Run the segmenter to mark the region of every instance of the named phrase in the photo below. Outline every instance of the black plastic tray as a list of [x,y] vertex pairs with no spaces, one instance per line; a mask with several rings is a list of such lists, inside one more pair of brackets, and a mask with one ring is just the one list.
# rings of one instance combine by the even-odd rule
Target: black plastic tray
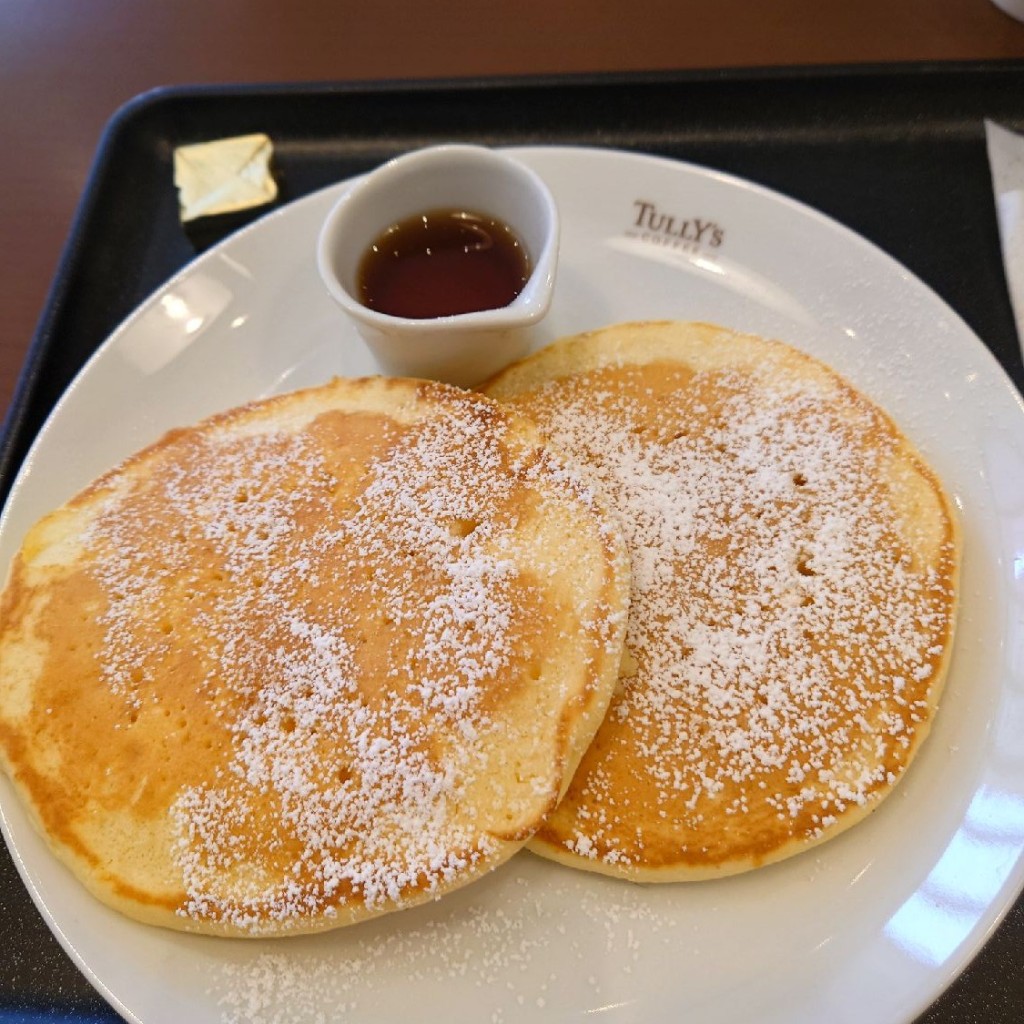
[[[1024,372],[1001,262],[984,140],[984,118],[1024,131],[1024,62],[978,64],[728,71],[633,76],[265,87],[197,87],[148,93],[121,110],[108,127],[0,439],[0,501],[4,500],[29,445],[57,398],[88,356],[129,312],[196,253],[179,226],[170,162],[174,146],[257,130],[274,140],[286,201],[363,171],[399,152],[436,141],[598,145],[670,156],[732,172],[807,202],[880,245],[938,292],[979,335],[1021,389]],[[4,851],[0,856],[0,1022],[118,1020],[53,940]],[[971,966],[920,1020],[925,1024],[1016,1024],[1024,1018],[1024,899],[1020,900]]]

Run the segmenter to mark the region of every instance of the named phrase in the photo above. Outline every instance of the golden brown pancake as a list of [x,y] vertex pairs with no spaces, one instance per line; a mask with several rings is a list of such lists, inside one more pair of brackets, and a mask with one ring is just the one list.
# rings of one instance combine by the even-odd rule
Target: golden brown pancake
[[607,708],[620,662],[628,596],[628,562],[619,528],[580,479],[546,449],[532,424],[487,398],[440,384],[403,380],[346,381],[253,404],[168,435],[108,474],[30,530],[3,593],[0,638],[0,760],[52,848],[99,898],[137,919],[175,928],[226,935],[295,934],[343,925],[440,896],[503,862],[523,845],[560,797]]
[[646,882],[720,877],[779,860],[827,840],[865,817],[900,779],[929,730],[947,668],[954,623],[959,551],[958,525],[938,479],[885,413],[821,363],[784,345],[702,324],[639,323],[621,325],[559,342],[501,373],[484,390],[536,420],[552,441],[590,471],[622,518],[632,562],[633,586],[623,678],[607,716],[561,803],[530,844],[532,850],[570,865]]

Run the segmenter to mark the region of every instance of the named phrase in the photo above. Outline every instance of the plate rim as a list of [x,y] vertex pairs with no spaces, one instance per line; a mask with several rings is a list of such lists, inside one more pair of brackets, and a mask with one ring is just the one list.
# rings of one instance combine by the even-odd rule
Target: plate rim
[[[714,179],[727,187],[736,187],[800,211],[831,232],[838,231],[844,243],[864,247],[873,259],[881,258],[898,271],[906,283],[928,296],[928,301],[940,303],[947,318],[977,346],[971,354],[982,359],[988,372],[1024,418],[1024,401],[1011,378],[988,347],[938,293],[879,246],[828,215],[793,197],[730,173],[655,154],[593,146],[553,146],[531,145],[499,147],[527,159],[534,153],[566,157],[587,157],[597,154],[611,158],[627,158],[644,165],[652,162],[670,171],[684,170]],[[14,479],[9,496],[0,515],[0,538],[6,533],[9,513],[20,501],[23,488],[33,472],[38,449],[53,424],[61,418],[69,395],[78,388],[93,369],[167,289],[190,276],[207,260],[254,233],[266,230],[266,224],[294,215],[295,206],[323,202],[326,195],[341,194],[362,176],[358,176],[324,187],[271,212],[189,262],[159,286],[123,320],[85,362],[45,419]],[[0,790],[0,826],[18,872],[48,926],[78,968],[118,1013],[133,1021],[139,1020],[88,964],[60,926],[32,879],[11,832],[3,794]],[[929,1006],[972,960],[1013,906],[1013,898],[1002,901],[999,910],[969,951],[963,951],[956,969],[919,1009]],[[1014,884],[1003,884],[1019,895],[1024,885],[1024,857],[1017,855]]]

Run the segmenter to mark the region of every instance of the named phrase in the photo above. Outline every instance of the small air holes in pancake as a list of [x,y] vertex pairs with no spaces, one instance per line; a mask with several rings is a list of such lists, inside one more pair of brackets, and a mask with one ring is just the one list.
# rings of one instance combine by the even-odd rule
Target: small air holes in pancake
[[818,575],[816,571],[811,566],[811,556],[804,552],[799,555],[797,561],[797,570],[800,575],[810,577]]
[[474,532],[480,524],[478,520],[464,518],[460,518],[452,521],[449,525],[449,531],[453,537],[465,538]]

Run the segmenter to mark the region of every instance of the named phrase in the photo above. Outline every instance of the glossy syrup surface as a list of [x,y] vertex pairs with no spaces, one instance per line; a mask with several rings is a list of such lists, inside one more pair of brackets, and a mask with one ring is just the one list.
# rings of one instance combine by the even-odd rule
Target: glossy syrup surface
[[508,225],[488,215],[459,209],[436,209],[412,216],[385,229],[364,254],[358,272],[359,298],[367,307],[389,315],[417,319],[428,319],[508,306],[519,294],[530,276],[530,264],[524,247]]

